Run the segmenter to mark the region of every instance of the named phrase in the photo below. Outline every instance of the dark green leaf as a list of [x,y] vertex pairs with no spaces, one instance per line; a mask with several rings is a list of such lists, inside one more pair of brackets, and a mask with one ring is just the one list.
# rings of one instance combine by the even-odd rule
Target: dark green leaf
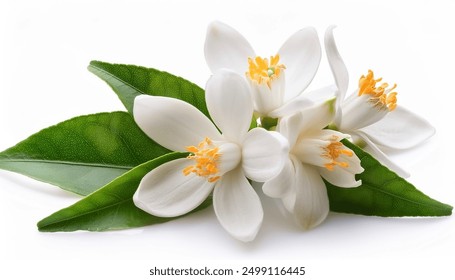
[[[143,226],[165,222],[176,218],[162,218],[153,216],[141,210],[134,205],[132,198],[142,178],[149,172],[160,165],[172,160],[184,157],[188,155],[187,153],[171,153],[147,162],[131,170],[108,184],[102,188],[86,197],[69,207],[61,210],[44,219],[38,223],[39,230],[48,232],[84,230],[93,231],[101,231],[123,229]],[[193,212],[203,209],[211,204],[211,199],[209,198],[196,209]]]
[[361,160],[361,165],[366,170],[355,178],[363,180],[361,187],[345,189],[334,186],[326,181],[330,203],[331,211],[357,214],[390,217],[413,216],[448,216],[452,214],[452,206],[437,201],[429,197],[418,190],[411,184],[381,164],[370,155],[347,140],[342,141],[348,147],[352,149]]
[[101,187],[132,168],[149,160],[170,152],[169,151],[155,143],[139,129],[130,115],[125,112],[115,112],[113,113],[103,113],[77,117],[40,131],[15,146],[0,153],[0,168],[23,174],[38,180],[50,183],[77,194],[86,195]]
[[184,79],[165,72],[154,69],[131,65],[113,64],[97,61],[91,61],[88,67],[89,70],[107,83],[114,91],[118,96],[128,111],[132,114],[133,110],[134,98],[139,95],[144,94],[177,98],[187,102],[191,104],[197,108],[207,116],[209,116],[206,106],[204,92],[200,87]]

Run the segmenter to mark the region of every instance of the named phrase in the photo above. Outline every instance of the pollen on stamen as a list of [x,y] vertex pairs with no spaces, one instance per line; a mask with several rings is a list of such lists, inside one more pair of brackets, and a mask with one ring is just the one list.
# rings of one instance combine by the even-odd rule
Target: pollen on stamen
[[397,86],[395,83],[390,89],[388,83],[383,83],[378,86],[377,85],[383,78],[374,79],[374,74],[372,70],[368,70],[368,74],[365,76],[363,74],[359,80],[359,96],[366,94],[370,95],[370,101],[377,107],[381,109],[386,109],[392,111],[396,108],[397,104],[397,92],[392,92]]
[[287,69],[283,64],[279,64],[279,54],[270,57],[270,59],[264,58],[258,56],[254,58],[248,58],[248,63],[249,65],[248,70],[246,73],[247,78],[259,84],[266,84],[270,89],[271,85],[271,82],[279,77],[284,69]]
[[321,155],[331,161],[323,166],[328,170],[333,171],[336,165],[337,166],[344,168],[348,168],[349,166],[348,162],[338,161],[338,159],[341,155],[345,155],[349,157],[351,157],[354,155],[352,151],[348,149],[344,149],[343,150],[344,146],[341,142],[338,141],[338,137],[334,135],[330,140],[332,142],[324,148],[324,153]]
[[221,177],[217,175],[219,172],[219,160],[221,156],[219,152],[219,147],[213,145],[213,142],[207,137],[196,146],[190,146],[186,147],[186,150],[191,153],[187,158],[194,160],[194,164],[187,167],[182,170],[183,173],[186,177],[192,173],[194,173],[199,176],[207,178],[207,182],[216,182]]

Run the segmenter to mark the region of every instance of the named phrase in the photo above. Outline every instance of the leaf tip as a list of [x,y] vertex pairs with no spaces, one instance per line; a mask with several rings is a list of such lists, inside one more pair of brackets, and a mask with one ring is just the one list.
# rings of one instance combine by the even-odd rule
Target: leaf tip
[[92,60],[89,62],[89,66],[88,64],[87,68],[90,72],[94,72],[92,71],[94,67],[97,67],[95,66],[101,62],[102,61]]
[[43,218],[45,219],[40,220],[36,225],[39,232],[48,232],[48,230],[46,230],[46,228],[47,224],[45,220],[48,218]]

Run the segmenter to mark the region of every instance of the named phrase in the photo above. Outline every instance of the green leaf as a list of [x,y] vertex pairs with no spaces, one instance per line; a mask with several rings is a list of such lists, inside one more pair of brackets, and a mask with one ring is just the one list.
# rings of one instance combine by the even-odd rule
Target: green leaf
[[342,140],[344,144],[355,152],[355,153],[361,160],[361,164],[365,171],[361,174],[357,175],[356,178],[362,180],[362,186],[355,188],[340,188],[326,182],[329,198],[331,210],[337,212],[390,217],[415,216],[448,216],[452,214],[452,206],[437,201],[429,197],[418,190],[411,184],[381,164],[370,155],[358,147],[346,140]]
[[111,112],[77,117],[45,129],[33,135],[15,146],[0,153],[0,168],[23,174],[32,178],[59,186],[63,189],[82,195],[86,195],[101,187],[132,168],[149,160],[168,153],[168,150],[160,146],[143,133],[128,113],[124,112]]
[[197,108],[207,116],[210,117],[206,107],[204,91],[198,86],[180,77],[175,76],[171,74],[154,69],[131,65],[115,64],[110,64],[105,62],[95,61],[91,61],[87,69],[106,82],[114,91],[118,96],[128,111],[132,114],[133,110],[134,98],[139,95],[144,94],[177,98],[191,104]]
[[[101,231],[123,229],[143,226],[165,222],[176,218],[162,218],[153,216],[141,210],[135,206],[132,198],[139,185],[142,178],[149,172],[155,168],[169,161],[187,156],[189,153],[180,153],[174,152],[147,162],[131,170],[108,184],[102,188],[86,197],[69,207],[61,210],[38,222],[38,230],[47,232],[85,230],[92,231]],[[209,198],[197,208],[193,212],[203,209],[211,204],[211,199]]]

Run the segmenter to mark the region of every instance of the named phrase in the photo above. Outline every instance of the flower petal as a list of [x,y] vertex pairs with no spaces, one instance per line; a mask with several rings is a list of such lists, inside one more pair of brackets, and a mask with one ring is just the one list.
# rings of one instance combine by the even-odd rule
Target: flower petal
[[278,52],[281,62],[286,66],[286,95],[285,100],[289,100],[298,95],[306,89],[313,79],[319,66],[321,57],[321,48],[316,29],[312,27],[307,27],[293,34],[283,45]]
[[271,179],[280,173],[288,156],[289,148],[287,140],[280,134],[276,132],[270,132],[260,128],[255,128],[248,132],[242,147],[242,167],[247,177],[258,182],[264,182]]
[[237,144],[229,142],[226,142],[219,145],[219,153],[221,156],[219,159],[219,175],[222,175],[236,168],[240,164],[242,157],[242,152],[240,146]]
[[360,131],[356,131],[355,133],[352,133],[352,136],[356,136],[360,138],[364,141],[365,145],[366,146],[362,149],[369,153],[377,160],[382,164],[386,166],[390,169],[397,173],[400,177],[406,178],[410,177],[410,173],[395,163],[382,151],[381,151],[379,147],[371,141],[367,135]]
[[141,181],[138,189],[134,195],[133,200],[136,206],[141,209],[150,214],[161,217],[173,217],[182,215],[191,211],[201,204],[206,199],[213,189],[213,183],[209,183],[205,178],[192,174],[185,176],[182,171],[186,167],[191,165],[192,161],[188,159],[177,159],[164,164],[154,169],[143,177]]
[[286,116],[290,116],[298,112],[303,109],[311,106],[315,104],[309,99],[305,96],[301,95],[297,97],[299,98],[295,98],[277,109],[272,111],[268,115],[273,118],[281,118]]
[[330,145],[331,141],[326,141],[328,140],[321,139],[316,135],[309,137],[305,137],[308,135],[304,135],[304,137],[300,137],[298,141],[292,150],[292,153],[304,163],[309,165],[318,166],[322,167],[331,162],[331,158],[327,157],[325,154],[325,149]]
[[332,171],[322,167],[318,167],[319,171],[322,177],[330,183],[338,187],[347,188],[351,188],[360,186],[362,183],[361,179],[357,181],[355,178],[355,174],[351,172],[346,168],[337,167]]
[[358,129],[366,127],[379,121],[385,117],[389,112],[387,109],[377,107],[374,102],[371,102],[370,97],[367,93],[358,97],[357,93],[353,93],[341,104],[342,110],[341,123],[337,123],[341,131],[349,131]]
[[252,99],[248,85],[244,78],[234,72],[224,69],[220,69],[208,81],[206,87],[206,101],[209,112],[215,123],[222,132],[226,139],[239,143],[246,134],[250,126],[253,113],[253,104]]
[[392,149],[398,150],[411,148],[420,144],[435,134],[435,130],[433,126],[423,118],[400,106],[398,106],[394,111],[390,112],[381,120],[360,130],[365,133],[372,142],[386,147]]
[[290,100],[286,103],[277,109],[269,113],[269,116],[275,118],[279,118],[292,115],[313,106],[317,104],[321,104],[328,100],[335,98],[336,87],[332,85],[332,86],[325,87],[302,94]]
[[295,170],[292,161],[289,157],[285,162],[284,166],[281,172],[276,176],[270,180],[265,182],[262,187],[263,192],[268,196],[274,198],[282,198],[286,196],[292,189],[295,179]]
[[288,140],[289,146],[291,150],[294,146],[297,140],[300,133],[299,127],[303,125],[301,124],[303,121],[301,115],[302,114],[297,114],[285,117],[284,117],[279,121],[276,130]]
[[335,83],[338,89],[337,95],[337,99],[341,102],[344,98],[347,91],[349,82],[349,78],[348,71],[338,51],[334,38],[333,33],[333,29],[337,26],[329,26],[326,31],[324,40],[327,58],[334,78],[335,79]]
[[322,103],[316,104],[310,107],[303,109],[297,113],[289,117],[285,117],[280,121],[278,129],[288,140],[291,148],[294,146],[299,135],[306,134],[314,131],[319,132],[329,124],[333,119],[335,111],[334,107],[335,99],[331,99]]
[[177,99],[158,96],[140,95],[134,101],[133,115],[136,123],[147,135],[159,144],[173,151],[185,151],[185,147],[198,144],[206,137],[216,140],[221,139],[221,135],[211,121],[197,109],[188,103]]
[[330,124],[334,117],[335,111],[335,99],[331,99],[326,101],[305,109],[301,111],[302,116],[304,120],[304,123],[300,131],[302,133],[310,131],[315,131],[313,130],[319,131],[324,128],[329,124]]
[[255,81],[248,79],[250,84],[251,92],[253,97],[254,105],[255,110],[261,115],[266,116],[272,111],[282,106],[283,102],[284,95],[285,89],[285,73],[283,72],[278,78],[273,80],[270,87],[265,83],[259,84]]
[[295,166],[296,170],[296,179],[298,182],[296,185],[296,198],[293,212],[297,223],[305,229],[310,229],[315,227],[325,220],[329,211],[329,202],[326,187],[317,169],[309,165],[303,164],[299,164]]
[[283,205],[288,212],[293,213],[293,211],[296,199],[296,193],[294,189],[296,188],[296,184],[294,182],[294,185],[292,187],[293,191],[286,193],[286,194],[282,199],[282,201]]
[[247,40],[237,31],[231,27],[219,21],[215,21],[208,26],[205,44],[204,48],[206,61],[212,73],[216,72],[219,68],[227,68],[231,69],[239,74],[244,75],[248,68],[248,57],[255,57],[255,52]]
[[258,196],[243,174],[242,170],[239,168],[225,174],[216,185],[213,194],[213,203],[214,209],[219,221],[226,231],[227,231],[234,237],[245,242],[252,241],[255,237],[262,223],[263,217],[263,210],[260,200]]
[[288,191],[284,193],[283,197],[281,198],[283,204],[285,208],[288,212],[293,213],[296,200],[296,190],[301,182],[300,178],[301,174],[297,175],[297,171],[301,167],[302,163],[298,158],[291,154],[290,154],[289,158],[290,158],[293,170],[292,171],[292,177],[290,183],[288,187]]

